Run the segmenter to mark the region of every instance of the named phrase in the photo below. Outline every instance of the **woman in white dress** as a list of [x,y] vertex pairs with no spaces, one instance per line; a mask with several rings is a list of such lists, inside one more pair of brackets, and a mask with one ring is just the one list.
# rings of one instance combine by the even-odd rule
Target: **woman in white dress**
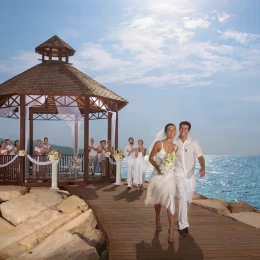
[[146,154],[146,148],[143,147],[143,140],[138,140],[138,148],[135,149],[135,158],[136,156],[134,171],[134,176],[133,183],[135,183],[140,190],[141,192],[143,189],[143,184],[145,180],[145,172],[146,168],[145,165],[144,157]]
[[[156,217],[156,230],[161,231],[162,229],[160,221],[160,216],[161,206],[165,206],[167,209],[168,218],[169,222],[168,239],[168,243],[174,243],[174,237],[173,230],[174,224],[175,202],[174,200],[176,187],[175,180],[174,169],[169,173],[162,174],[159,167],[168,154],[175,154],[178,148],[173,142],[176,135],[176,129],[175,125],[170,123],[165,126],[164,134],[162,130],[158,135],[162,138],[158,138],[154,145],[150,154],[149,159],[150,163],[154,166],[154,170],[150,180],[147,192],[147,197],[145,201],[145,205],[154,205]],[[153,158],[156,157],[156,159]]]
[[3,142],[2,140],[0,147],[0,155],[8,155],[8,149],[6,149],[5,144],[4,140]]
[[20,148],[19,141],[20,140],[16,140],[14,144],[13,148],[15,155],[18,155],[19,153]]

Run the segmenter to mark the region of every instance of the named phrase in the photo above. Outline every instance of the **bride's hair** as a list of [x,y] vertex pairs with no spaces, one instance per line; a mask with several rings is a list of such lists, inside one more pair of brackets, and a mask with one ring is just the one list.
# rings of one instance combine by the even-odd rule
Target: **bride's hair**
[[168,123],[165,127],[164,131],[167,132],[167,128],[170,126],[174,126],[176,129],[176,126],[172,123]]

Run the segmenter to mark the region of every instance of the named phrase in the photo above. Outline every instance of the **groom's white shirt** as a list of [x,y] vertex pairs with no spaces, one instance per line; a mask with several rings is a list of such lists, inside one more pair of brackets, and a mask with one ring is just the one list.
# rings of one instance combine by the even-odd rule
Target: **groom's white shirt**
[[194,139],[190,137],[188,137],[184,142],[184,144],[178,137],[175,143],[179,148],[176,154],[175,174],[177,176],[182,176],[184,175],[188,179],[192,177],[195,172],[195,170],[196,158],[197,158],[203,155],[202,151],[198,142]]
[[125,147],[124,154],[125,155],[127,160],[127,164],[132,165],[136,164],[135,163],[135,154],[134,150],[130,155],[128,155],[130,150],[137,148],[134,144],[132,148],[129,144],[128,146]]

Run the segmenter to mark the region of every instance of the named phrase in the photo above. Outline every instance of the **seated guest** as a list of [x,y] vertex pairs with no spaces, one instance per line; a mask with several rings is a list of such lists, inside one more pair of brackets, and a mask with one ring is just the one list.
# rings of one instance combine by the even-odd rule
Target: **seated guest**
[[4,141],[1,142],[0,151],[0,155],[8,155],[9,150],[7,148],[6,150],[5,143]]
[[90,140],[90,144],[88,148],[89,154],[89,162],[91,166],[92,164],[92,174],[90,175],[94,176],[96,169],[98,153],[97,150],[98,152],[98,146],[94,143],[94,139],[92,137]]
[[13,145],[11,144],[10,139],[6,139],[6,149],[8,150],[8,154],[11,155],[15,155],[15,153],[13,149]]
[[17,154],[18,156],[20,148],[19,141],[20,140],[16,140],[13,147],[13,150],[16,156]]

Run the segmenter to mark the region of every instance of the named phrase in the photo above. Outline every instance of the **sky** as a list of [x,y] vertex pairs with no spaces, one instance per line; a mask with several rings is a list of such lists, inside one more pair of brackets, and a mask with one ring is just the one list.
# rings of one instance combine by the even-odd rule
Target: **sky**
[[[40,56],[34,52],[35,47],[56,34],[77,51],[70,61],[75,67],[127,100],[129,104],[119,112],[119,147],[124,148],[129,137],[134,137],[136,144],[138,139],[144,139],[144,147],[149,147],[156,134],[169,122],[176,124],[177,128],[180,121],[187,120],[192,124],[190,136],[198,140],[204,153],[208,155],[260,155],[260,91],[259,87],[260,77],[260,1],[256,0],[140,0],[48,0],[43,2],[32,0],[10,0],[1,2],[0,17],[0,84],[5,81],[39,63]],[[54,122],[34,121],[34,139],[49,137],[50,143],[67,146],[72,145],[69,127],[63,122]],[[0,118],[0,138],[19,139],[19,120]],[[90,121],[90,136],[96,140],[107,139],[107,120]],[[80,131],[80,146],[83,147],[83,125]]]

